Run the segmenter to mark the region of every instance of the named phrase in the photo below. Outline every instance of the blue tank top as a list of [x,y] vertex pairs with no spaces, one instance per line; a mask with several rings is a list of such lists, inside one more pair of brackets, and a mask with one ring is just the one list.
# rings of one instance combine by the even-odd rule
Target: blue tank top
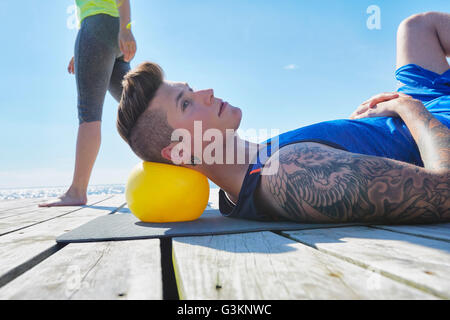
[[[409,163],[419,166],[423,165],[418,148],[407,127],[400,118],[380,117],[354,120],[344,119],[324,122],[308,126],[284,133],[278,136],[278,149],[290,144],[302,142],[316,142],[353,153],[384,157]],[[435,74],[416,65],[407,65],[396,71],[397,78],[407,85],[398,90],[421,100],[427,108],[434,116],[448,127],[450,127],[450,70],[442,75]],[[256,209],[253,199],[254,192],[260,178],[260,172],[265,163],[272,154],[271,145],[274,138],[265,141],[266,146],[258,152],[256,163],[249,166],[240,191],[237,204],[230,201],[223,190],[219,190],[219,210],[225,216],[255,220],[268,220],[272,219]]]

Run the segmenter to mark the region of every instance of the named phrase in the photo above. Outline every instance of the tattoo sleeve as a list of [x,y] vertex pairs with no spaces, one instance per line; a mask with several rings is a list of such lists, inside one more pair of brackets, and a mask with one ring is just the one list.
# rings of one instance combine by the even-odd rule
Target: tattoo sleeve
[[438,174],[417,166],[389,159],[350,153],[314,143],[300,143],[285,147],[279,151],[279,169],[277,174],[262,176],[261,185],[266,198],[270,198],[270,206],[276,214],[293,221],[328,223],[349,222],[402,223],[430,223],[450,221],[450,171]]
[[404,109],[399,114],[402,119],[405,123],[410,131],[419,149],[425,168],[440,171],[450,170],[450,130],[438,120],[420,103],[419,103],[406,109]]

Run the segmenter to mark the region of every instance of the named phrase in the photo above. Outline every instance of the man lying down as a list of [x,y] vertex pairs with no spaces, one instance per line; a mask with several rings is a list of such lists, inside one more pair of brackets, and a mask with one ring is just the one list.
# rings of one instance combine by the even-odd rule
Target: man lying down
[[[380,94],[362,103],[349,119],[323,122],[285,133],[259,144],[241,139],[236,133],[242,117],[241,110],[214,96],[213,89],[194,91],[184,82],[164,81],[162,69],[155,63],[144,62],[128,73],[123,82],[124,89],[118,112],[117,128],[122,137],[142,160],[178,165],[199,171],[220,187],[219,209],[224,216],[258,220],[287,220],[310,223],[364,222],[390,224],[450,222],[450,70],[446,57],[450,55],[450,14],[431,12],[412,16],[402,22],[398,29],[396,78],[404,84],[397,92]],[[211,143],[203,140],[194,142],[199,123],[203,133],[212,128],[224,135],[214,153],[223,155],[223,161],[206,161],[193,145],[200,142],[203,151]],[[181,140],[171,137],[177,131],[190,133]],[[237,161],[237,154],[245,154],[246,161]]]

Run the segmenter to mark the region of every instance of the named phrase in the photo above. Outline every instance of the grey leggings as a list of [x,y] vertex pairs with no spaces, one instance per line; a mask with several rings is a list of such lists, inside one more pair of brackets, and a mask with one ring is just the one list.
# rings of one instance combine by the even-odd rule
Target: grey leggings
[[116,100],[120,101],[122,90],[121,82],[124,76],[130,69],[130,65],[123,60],[123,55],[119,49],[118,40],[119,27],[120,23],[119,18],[114,17],[105,14],[91,15],[82,21],[81,27],[76,38],[74,59],[75,65],[75,71],[78,95],[78,113],[79,123],[97,121],[101,121],[104,101],[107,89]]

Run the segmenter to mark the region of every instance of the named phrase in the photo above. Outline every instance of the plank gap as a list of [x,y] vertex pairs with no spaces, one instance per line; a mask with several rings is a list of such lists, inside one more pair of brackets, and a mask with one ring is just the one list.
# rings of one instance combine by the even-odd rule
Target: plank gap
[[420,237],[429,239],[433,240],[449,242],[450,244],[450,240],[441,238],[442,237],[434,237],[430,235],[427,235],[418,233],[403,231],[397,230],[393,230],[387,227],[378,226],[370,225],[372,226],[367,226],[370,228],[387,231],[414,236],[416,237]]
[[162,285],[163,293],[163,300],[180,300],[179,296],[172,258],[172,238],[160,238],[161,260]]
[[48,258],[55,253],[63,248],[68,244],[55,244],[29,260],[21,264],[10,270],[0,277],[0,288],[4,286],[26,272]]
[[127,205],[127,202],[124,202],[123,204],[119,206],[115,209],[109,213],[107,214],[109,215],[114,214],[116,213]]

